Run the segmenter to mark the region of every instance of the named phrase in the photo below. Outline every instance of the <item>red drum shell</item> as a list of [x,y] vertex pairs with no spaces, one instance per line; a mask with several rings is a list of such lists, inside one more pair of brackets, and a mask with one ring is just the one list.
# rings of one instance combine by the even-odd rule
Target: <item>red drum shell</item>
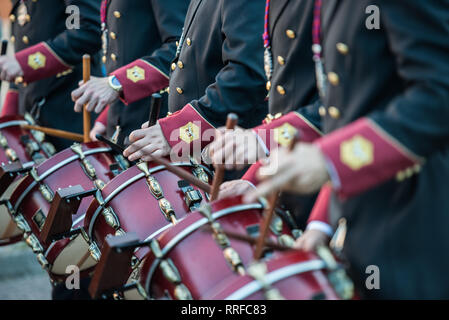
[[[70,239],[65,239],[53,242],[49,245],[44,244],[39,235],[41,231],[39,227],[33,218],[40,210],[45,217],[47,216],[51,205],[41,194],[33,178],[29,174],[25,179],[17,188],[11,197],[10,201],[16,213],[21,214],[29,225],[31,229],[31,233],[37,236],[44,251],[45,257],[52,267],[49,271],[51,278],[56,279],[65,275],[65,271],[66,265],[76,265],[79,261],[79,253],[82,257],[87,251],[83,248],[78,250],[76,255],[71,256],[63,252],[66,248],[77,249],[73,247],[87,245],[80,234],[74,239],[77,243],[74,245]],[[86,191],[95,188],[94,181],[89,178],[82,167],[78,156],[69,148],[57,154],[40,165],[36,167],[37,172],[40,177],[49,174],[42,181],[54,192],[61,188],[66,188],[72,186],[81,185]],[[82,145],[84,153],[95,169],[96,173],[96,177],[106,183],[110,181],[113,177],[113,173],[109,170],[110,165],[116,162],[110,148],[104,144],[99,142],[92,142]],[[73,217],[73,221],[72,230],[83,226],[84,215],[89,205],[92,201],[93,197],[87,197],[82,200],[79,210]],[[87,265],[91,268],[94,263],[91,261],[83,264],[81,269]],[[64,257],[62,265],[57,260],[64,253]],[[64,165],[64,161],[69,162]]]
[[[8,147],[14,150],[20,163],[24,164],[29,162],[33,162],[31,155],[26,150],[26,146],[22,143],[21,138],[23,136],[28,136],[31,141],[38,143],[31,132],[22,128],[20,124],[29,124],[22,116],[7,116],[0,118],[0,133],[7,139]],[[15,226],[15,222],[11,218],[6,207],[2,205],[0,208],[0,246],[8,245],[20,241],[22,238],[22,232]],[[0,148],[0,164],[7,164],[11,160],[7,157],[5,149]],[[5,192],[3,196],[5,198],[9,197],[14,190],[20,177]],[[48,156],[42,151],[38,151],[45,159]]]
[[[278,290],[282,297],[288,300],[307,300],[316,299],[337,300],[339,299],[328,279],[325,264],[318,256],[312,253],[297,251],[292,252],[278,253],[272,258],[265,262],[267,267],[266,281],[274,288]],[[243,277],[231,279],[227,279],[205,298],[212,300],[264,300],[266,298],[260,285],[255,279],[247,275]]]
[[[29,130],[26,130],[21,127],[22,124],[30,124],[21,116],[6,116],[1,118],[0,119],[0,131],[6,139],[8,143],[8,146],[16,152],[18,160],[22,163],[25,163],[33,161],[32,157],[27,153],[26,148],[22,142],[21,139],[22,136],[28,136],[32,141],[37,142],[36,140]],[[4,149],[0,148],[0,163],[7,163],[10,161],[6,155]],[[45,157],[48,157],[41,151],[40,153]]]
[[[150,190],[144,174],[141,170],[134,166],[119,175],[109,182],[102,191],[103,198],[105,201],[104,207],[108,207],[112,208],[119,221],[121,229],[126,232],[134,232],[139,236],[142,241],[153,237],[167,229],[172,225],[161,212],[158,201],[153,195]],[[178,186],[178,182],[182,179],[167,170],[162,166],[150,163],[149,167],[151,174],[159,183],[163,192],[164,198],[170,202],[178,220],[183,219],[190,211],[185,201],[185,195]],[[102,249],[105,238],[109,235],[114,235],[117,231],[107,223],[104,217],[101,213],[103,209],[95,199],[87,211],[85,221],[85,228],[91,240],[96,242],[99,248]],[[190,163],[172,164],[183,168],[191,174],[193,168]],[[140,259],[148,252],[148,248],[143,248],[134,254]],[[205,193],[192,185],[195,190],[199,190],[202,196],[203,202],[207,199]],[[207,168],[202,167],[209,176],[209,182],[213,179]]]
[[[170,258],[178,270],[183,283],[189,290],[194,300],[206,298],[224,279],[230,281],[241,277],[233,272],[224,257],[223,252],[210,233],[199,229],[208,224],[207,220],[199,211],[191,214],[177,225],[168,230],[157,239],[164,254],[164,259]],[[214,216],[224,230],[231,230],[236,233],[247,234],[248,227],[259,225],[262,219],[263,207],[260,203],[248,204],[243,204],[240,197],[222,199],[211,204]],[[174,297],[175,285],[165,279],[159,267],[158,261],[151,251],[147,256],[141,270],[140,282],[151,298],[163,298],[167,296]],[[253,261],[254,247],[247,243],[230,239],[231,247],[236,250],[246,267]],[[271,240],[276,241],[276,237],[270,230],[269,235]],[[284,227],[283,234],[288,234],[288,230]],[[150,275],[154,269],[154,276]]]

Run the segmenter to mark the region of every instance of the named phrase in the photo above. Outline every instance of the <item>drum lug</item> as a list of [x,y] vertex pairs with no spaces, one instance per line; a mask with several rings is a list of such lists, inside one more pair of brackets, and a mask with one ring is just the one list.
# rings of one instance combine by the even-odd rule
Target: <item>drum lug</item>
[[42,148],[47,155],[49,156],[53,156],[56,152],[56,148],[49,142],[45,142],[42,144]]
[[95,169],[88,159],[86,158],[82,149],[82,145],[78,143],[76,143],[71,146],[71,150],[76,154],[79,156],[81,162],[84,169],[88,176],[95,180],[96,177],[96,173]]
[[325,263],[329,272],[328,278],[332,285],[335,291],[340,298],[347,300],[352,299],[354,295],[354,284],[347,275],[344,269],[338,265],[338,264],[331,252],[330,249],[324,246],[319,246],[316,251],[318,255]]
[[281,218],[277,216],[274,216],[271,223],[270,228],[273,233],[278,236],[280,235],[283,229],[283,222]]
[[8,143],[6,138],[0,131],[0,146],[5,149],[8,148]]
[[156,239],[152,239],[150,243],[150,248],[152,251],[154,255],[157,259],[161,259],[163,256],[163,254],[158,241]]
[[203,168],[199,166],[196,166],[193,170],[194,175],[199,179],[204,182],[204,183],[209,184],[209,177]]
[[13,218],[17,225],[17,228],[26,234],[31,232],[31,229],[29,225],[23,216],[24,215],[19,214]]
[[29,136],[27,135],[23,135],[21,138],[21,142],[24,144],[26,151],[27,152],[29,156],[33,157],[34,154],[40,150],[40,148],[39,144],[35,141],[31,140]]
[[177,300],[193,300],[192,296],[190,292],[187,287],[183,284],[180,284],[176,286],[174,290],[174,295]]
[[116,230],[119,228],[120,228],[120,223],[118,218],[114,211],[111,207],[106,207],[108,208],[103,209],[102,214],[107,224],[111,227]]
[[118,230],[116,230],[115,235],[116,236],[122,236],[126,235],[126,233],[122,228],[118,228]]
[[30,172],[31,177],[39,184],[39,190],[42,195],[47,202],[52,202],[54,197],[54,195],[53,193],[47,185],[43,183],[41,183],[41,179],[38,174],[36,168],[32,168]]
[[226,260],[231,266],[234,272],[235,272],[243,276],[246,274],[245,269],[241,260],[240,256],[234,248],[230,247],[227,248],[223,250],[223,254]]
[[39,131],[33,130],[31,130],[31,133],[35,140],[39,142],[39,143],[43,143],[45,139],[45,133]]
[[44,198],[47,202],[52,202],[52,201],[54,197],[53,193],[50,190],[48,186],[44,184],[40,184],[39,186],[39,190]]
[[289,235],[285,234],[278,237],[278,243],[281,245],[288,247],[293,248],[295,242],[294,238]]
[[164,215],[167,221],[171,222],[174,224],[176,224],[176,217],[175,213],[171,204],[167,199],[163,198],[158,201],[159,202],[159,206],[161,211]]
[[40,253],[37,255],[37,259],[42,268],[46,271],[49,271],[50,267],[50,264],[45,257],[44,254]]
[[173,260],[168,259],[167,260],[163,260],[160,264],[160,268],[165,278],[170,282],[174,284],[179,284],[181,281],[181,276],[178,270],[172,261]]
[[142,161],[137,164],[138,169],[144,173],[150,190],[154,197],[159,200],[160,199],[164,197],[163,192],[161,187],[157,180],[153,177],[151,175],[147,162]]
[[212,211],[212,209],[210,205],[208,204],[204,204],[204,205],[200,207],[199,212],[200,213],[206,218],[207,218],[209,222],[213,222]]
[[211,224],[211,227],[213,232],[213,236],[215,240],[220,246],[222,248],[226,248],[230,246],[230,242],[228,237],[225,234],[220,224],[216,222],[215,222]]
[[261,262],[257,263],[255,263],[251,265],[248,269],[248,274],[257,281],[259,282],[262,287],[264,291],[265,297],[269,300],[284,300],[284,298],[278,290],[270,286],[265,280],[265,279],[267,272],[267,267],[265,263]]
[[133,255],[131,259],[131,267],[133,270],[137,269],[140,263],[139,257],[138,259],[137,257]]
[[26,242],[28,246],[32,249],[34,253],[42,253],[43,251],[43,249],[37,238],[34,234],[29,234],[31,235],[24,235],[25,242]]
[[162,198],[164,196],[163,193],[162,189],[159,183],[154,177],[148,175],[147,180],[150,190],[155,198],[158,199]]
[[92,258],[96,261],[98,262],[99,261],[101,256],[101,252],[98,246],[95,242],[92,242],[89,247],[89,249],[88,249],[90,253]]
[[149,178],[150,174],[149,168],[147,163],[143,161],[140,162],[136,164],[138,165],[135,165],[139,168],[138,169],[144,173],[147,178],[148,176]]
[[5,151],[6,155],[10,160],[10,161],[14,162],[18,160],[18,157],[15,151],[12,149],[8,147]]
[[100,190],[103,190],[105,188],[106,184],[105,182],[100,179],[96,179],[94,183],[96,188]]

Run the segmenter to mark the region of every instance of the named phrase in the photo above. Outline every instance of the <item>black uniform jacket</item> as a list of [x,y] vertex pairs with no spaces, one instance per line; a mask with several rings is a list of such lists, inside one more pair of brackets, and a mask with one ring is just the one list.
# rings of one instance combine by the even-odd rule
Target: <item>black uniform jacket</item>
[[[353,268],[357,284],[369,298],[449,298],[449,279],[446,274],[449,267],[449,234],[446,229],[449,224],[449,46],[449,5],[448,1],[430,0],[425,1],[387,0],[371,1],[367,0],[323,1],[322,16],[322,37],[325,69],[328,81],[327,94],[324,103],[327,112],[323,118],[323,128],[326,134],[318,143],[327,158],[335,190],[330,209],[334,221],[343,215],[347,220],[347,234],[345,252]],[[379,267],[380,288],[368,290],[365,281],[375,268],[369,266]],[[376,283],[369,279],[368,284]]]
[[209,143],[210,138],[200,139],[205,130],[225,124],[227,114],[233,112],[240,116],[239,124],[244,127],[253,127],[260,123],[267,113],[266,93],[265,86],[266,80],[263,68],[263,21],[265,0],[247,0],[193,0],[188,10],[176,58],[172,65],[169,90],[169,111],[177,113],[159,121],[165,136],[171,145],[200,141],[202,145]]
[[[266,146],[268,151],[279,146],[287,147],[291,142],[292,138],[299,135],[302,142],[311,142],[321,137],[318,94],[316,86],[314,62],[312,60],[312,26],[314,3],[307,0],[278,0],[270,2],[269,13],[269,35],[272,57],[273,72],[271,81],[267,82],[267,88],[269,92],[269,114],[262,124],[254,129]],[[282,202],[294,214],[300,227],[304,227],[315,200],[315,196],[298,197],[284,194]],[[259,183],[255,174],[261,164],[254,164],[242,178],[255,184]]]
[[[108,132],[110,136],[118,124],[121,128],[120,140],[129,135],[131,131],[140,128],[141,124],[148,121],[150,106],[150,95],[168,87],[168,80],[170,69],[170,65],[175,56],[176,50],[176,42],[180,38],[189,0],[110,0],[107,5],[106,18],[106,27],[103,56],[108,72],[116,75],[123,87],[123,93],[122,100],[110,105],[108,116]],[[165,116],[167,112],[167,95],[163,95],[165,100],[160,115]]]
[[[16,57],[24,72],[23,81],[18,85],[19,95],[19,109],[21,113],[31,112],[40,125],[72,131],[82,132],[82,115],[74,113],[71,98],[71,91],[78,87],[78,83],[82,78],[82,56],[87,53],[93,55],[92,64],[92,74],[100,75],[99,57],[95,55],[101,47],[100,32],[100,0],[51,0],[25,1],[15,0],[10,18],[12,23],[12,34],[11,41],[15,46]],[[67,146],[69,142],[54,139],[55,146],[59,149]],[[75,25],[79,16],[79,28]]]

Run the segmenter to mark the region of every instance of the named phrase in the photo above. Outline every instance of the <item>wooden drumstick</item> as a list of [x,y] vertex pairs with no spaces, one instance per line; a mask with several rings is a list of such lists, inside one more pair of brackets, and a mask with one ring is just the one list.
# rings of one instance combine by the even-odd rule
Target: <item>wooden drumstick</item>
[[[280,192],[274,192],[269,198],[268,206],[265,211],[264,219],[261,221],[260,230],[260,234],[257,240],[254,255],[254,260],[259,260],[262,256],[265,240],[267,236],[274,214],[277,203],[280,196]],[[295,136],[290,143],[288,148],[289,152],[293,151],[295,145],[298,140],[298,136]]]
[[84,139],[83,135],[75,133],[62,130],[44,127],[33,125],[21,125],[22,128],[28,130],[33,130],[42,132],[50,136],[52,136],[78,142],[82,142],[85,140]]
[[[90,112],[87,111],[87,106],[86,104],[83,108],[83,126],[84,142],[86,143],[91,141],[90,137],[91,125],[91,117]],[[90,55],[86,54],[83,57],[83,82],[86,83],[90,80],[91,72],[91,60]]]
[[[214,201],[218,199],[219,191],[221,185],[224,179],[225,170],[223,165],[222,164],[218,164],[216,165],[215,166],[215,171],[214,178],[212,184],[210,197],[210,201]],[[230,113],[227,118],[226,127],[227,130],[233,130],[236,126],[238,122],[238,117],[235,113]]]

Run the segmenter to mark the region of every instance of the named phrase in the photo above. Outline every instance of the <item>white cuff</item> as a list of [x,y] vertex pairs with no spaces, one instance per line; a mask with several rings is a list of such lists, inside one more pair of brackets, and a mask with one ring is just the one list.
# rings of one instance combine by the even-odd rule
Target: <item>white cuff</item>
[[310,222],[309,222],[306,229],[309,230],[317,230],[322,232],[331,237],[333,236],[334,232],[333,228],[328,224],[324,222],[320,221],[312,221]]

